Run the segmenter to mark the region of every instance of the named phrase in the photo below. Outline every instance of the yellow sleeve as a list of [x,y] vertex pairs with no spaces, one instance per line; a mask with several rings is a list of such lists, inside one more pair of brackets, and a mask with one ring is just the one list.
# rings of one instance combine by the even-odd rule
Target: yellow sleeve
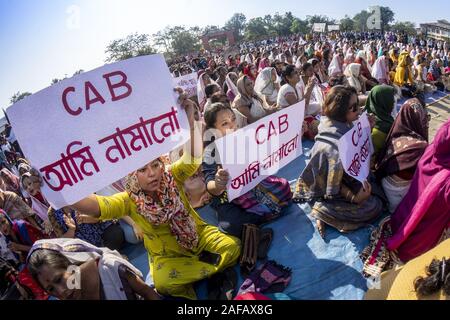
[[106,220],[119,219],[129,214],[130,210],[130,204],[131,200],[126,192],[122,192],[112,196],[102,196],[96,195],[99,204],[100,210],[100,220]]
[[182,157],[171,165],[171,170],[172,174],[176,181],[182,184],[190,177],[196,173],[202,162],[202,157],[196,158],[193,157],[189,154],[185,152]]

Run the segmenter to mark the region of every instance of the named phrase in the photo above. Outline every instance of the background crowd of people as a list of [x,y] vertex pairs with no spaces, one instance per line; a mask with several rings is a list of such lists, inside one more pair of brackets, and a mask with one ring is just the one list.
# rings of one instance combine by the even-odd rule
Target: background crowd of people
[[[191,149],[181,148],[150,162],[121,180],[71,206],[56,210],[51,207],[41,191],[42,179],[31,163],[25,159],[9,125],[1,140],[0,211],[1,288],[8,297],[35,299],[137,299],[197,298],[192,284],[209,278],[211,299],[232,298],[236,283],[233,266],[249,254],[249,224],[259,226],[280,217],[282,209],[296,202],[309,202],[320,234],[325,238],[327,225],[343,232],[351,232],[386,216],[371,237],[371,243],[362,253],[366,275],[377,275],[399,263],[406,263],[433,249],[447,237],[450,224],[450,120],[443,125],[431,143],[428,134],[429,117],[424,94],[450,90],[450,50],[449,43],[408,37],[392,33],[346,33],[300,35],[243,43],[233,49],[216,52],[203,51],[194,56],[180,57],[167,63],[174,78],[196,72],[198,76],[197,95],[190,98],[180,91],[180,103],[186,111],[191,127]],[[216,160],[214,140],[304,100],[305,116],[303,123],[303,139],[315,140],[309,163],[300,173],[293,191],[285,178],[269,176],[251,191],[230,202],[225,191],[230,177]],[[349,130],[364,110],[370,115],[374,153],[371,163],[372,171],[366,183],[362,184],[344,172],[336,142]],[[148,252],[152,285],[146,284],[142,273],[119,253],[126,242],[133,244],[143,243]],[[209,203],[217,213],[219,225],[214,227],[205,222],[195,210]],[[73,264],[81,269],[81,289],[69,289],[66,284],[72,274],[67,270]],[[260,238],[252,246],[267,249],[274,231],[260,228]],[[445,260],[441,265],[442,286],[450,281],[450,268]],[[203,142],[204,130],[213,129],[216,135]],[[419,295],[428,294],[420,280],[416,287]],[[277,266],[286,279],[290,276],[285,268]],[[399,110],[396,101],[407,98]],[[247,266],[250,274],[255,265]]]

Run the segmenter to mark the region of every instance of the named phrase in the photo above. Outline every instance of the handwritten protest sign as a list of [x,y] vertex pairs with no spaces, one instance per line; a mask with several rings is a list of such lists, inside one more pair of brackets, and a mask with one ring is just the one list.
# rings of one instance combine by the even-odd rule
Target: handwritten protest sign
[[252,189],[268,176],[274,174],[280,169],[302,154],[302,127],[305,106],[304,101],[273,114],[265,117],[258,121],[220,139],[215,142],[216,150],[220,157],[220,161],[222,168],[228,170],[230,177],[230,181],[227,188],[229,202]]
[[340,29],[340,25],[328,25],[328,31],[339,31]]
[[326,23],[314,23],[313,26],[313,32],[325,32],[326,27]]
[[363,113],[360,117],[358,121],[354,122],[353,128],[340,138],[338,145],[339,153],[345,172],[360,182],[364,182],[368,177],[370,170],[370,161],[373,150],[373,146],[371,138],[371,128],[368,120],[367,113]]
[[53,207],[58,208],[72,204],[114,182],[161,155],[186,142],[189,137],[189,126],[185,112],[177,106],[176,95],[173,90],[173,80],[162,55],[152,55],[139,57],[101,67],[60,82],[21,101],[9,108],[7,112],[19,142],[26,156],[35,168],[40,171],[44,183],[42,191]]
[[173,79],[174,83],[174,87],[181,87],[188,95],[188,97],[192,97],[196,95],[197,93],[197,78],[198,78],[196,73],[193,73],[179,77]]

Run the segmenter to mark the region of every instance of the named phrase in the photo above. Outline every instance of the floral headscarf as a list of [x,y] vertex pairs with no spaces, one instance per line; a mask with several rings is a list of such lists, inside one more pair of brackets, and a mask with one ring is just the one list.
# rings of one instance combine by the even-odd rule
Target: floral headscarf
[[193,218],[186,209],[180,197],[179,192],[174,178],[170,171],[164,171],[161,183],[161,188],[158,193],[161,202],[156,202],[149,196],[144,193],[139,184],[136,171],[131,174],[127,177],[126,190],[130,197],[136,204],[138,213],[144,217],[152,224],[157,226],[162,224],[169,223],[172,234],[176,237],[178,244],[185,249],[191,250],[197,246],[199,240],[195,222]]

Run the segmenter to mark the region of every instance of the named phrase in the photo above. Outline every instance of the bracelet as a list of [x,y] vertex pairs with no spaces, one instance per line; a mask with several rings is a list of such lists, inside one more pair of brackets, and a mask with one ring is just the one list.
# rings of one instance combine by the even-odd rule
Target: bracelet
[[345,197],[347,201],[349,198],[350,190],[348,190],[346,194],[346,197]]
[[354,202],[355,195],[353,195],[350,202],[353,204]]

